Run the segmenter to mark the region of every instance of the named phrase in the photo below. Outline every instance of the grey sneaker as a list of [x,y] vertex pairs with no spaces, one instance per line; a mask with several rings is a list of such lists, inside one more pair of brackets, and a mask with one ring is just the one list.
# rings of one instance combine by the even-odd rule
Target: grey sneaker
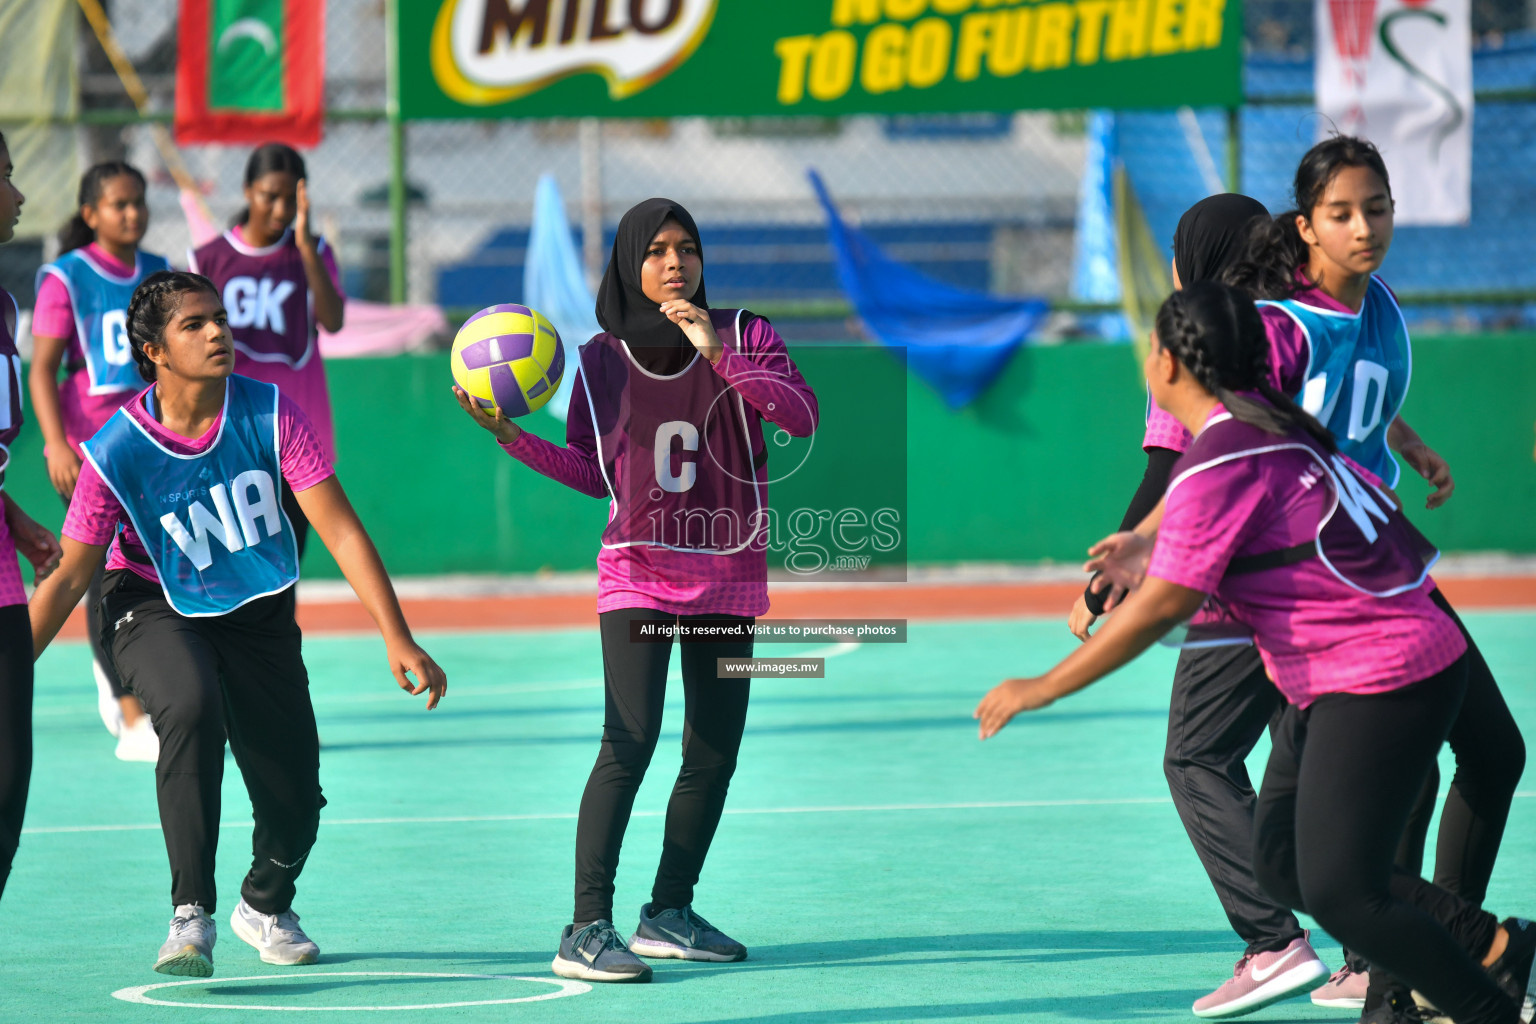
[[230,924],[235,934],[246,943],[257,949],[264,963],[287,966],[313,964],[318,960],[319,947],[303,932],[298,923],[299,918],[291,909],[275,915],[261,914],[242,899],[231,914]]
[[693,911],[691,905],[678,909],[664,909],[652,915],[651,903],[641,906],[639,924],[629,943],[630,949],[641,956],[715,962],[732,962],[746,959],[748,954],[746,947],[723,933]]
[[652,968],[639,959],[627,948],[609,920],[599,919],[577,930],[574,925],[567,925],[562,933],[559,951],[552,964],[553,973],[563,978],[601,982],[650,982],[652,974]]
[[214,922],[199,904],[178,905],[170,922],[169,936],[160,949],[158,958],[153,969],[159,973],[176,976],[204,978],[214,974],[212,951],[216,938],[216,927]]

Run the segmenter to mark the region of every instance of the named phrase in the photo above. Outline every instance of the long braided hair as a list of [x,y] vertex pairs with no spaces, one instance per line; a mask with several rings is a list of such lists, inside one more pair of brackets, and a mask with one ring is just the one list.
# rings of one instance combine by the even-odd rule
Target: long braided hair
[[[1331,431],[1270,383],[1268,368],[1268,341],[1261,317],[1251,299],[1235,288],[1218,282],[1203,281],[1172,293],[1159,309],[1156,319],[1157,340],[1205,389],[1218,398],[1234,418],[1281,437],[1300,427],[1331,453],[1338,450]],[[1265,401],[1251,397],[1256,391]]]
[[146,278],[134,292],[127,310],[127,326],[132,356],[141,377],[152,384],[156,379],[156,365],[144,351],[147,344],[163,345],[165,330],[181,305],[181,296],[189,292],[204,291],[218,297],[219,292],[209,279],[199,274],[177,271],[159,271]]

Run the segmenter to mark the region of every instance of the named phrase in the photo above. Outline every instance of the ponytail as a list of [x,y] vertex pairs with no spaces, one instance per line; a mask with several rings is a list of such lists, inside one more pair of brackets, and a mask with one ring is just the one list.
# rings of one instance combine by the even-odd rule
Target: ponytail
[[95,232],[88,225],[81,214],[77,212],[59,231],[57,236],[60,246],[60,255],[87,246],[96,240]]
[[[1156,322],[1157,341],[1207,390],[1220,401],[1234,418],[1280,437],[1298,429],[1303,430],[1329,452],[1337,452],[1337,444],[1329,430],[1269,382],[1267,335],[1258,311],[1248,297],[1231,286],[1215,282],[1199,282],[1171,294],[1158,311]],[[1265,401],[1250,396],[1256,391]]]
[[1247,237],[1238,260],[1223,272],[1220,279],[1225,283],[1242,290],[1255,299],[1283,300],[1292,297],[1305,286],[1296,276],[1297,269],[1307,266],[1310,250],[1300,235],[1297,225],[1298,211],[1293,208],[1270,219],[1255,221]]
[[145,176],[136,168],[125,161],[108,161],[93,165],[82,175],[78,191],[77,210],[73,217],[59,230],[58,237],[62,253],[87,246],[96,240],[96,233],[86,222],[81,212],[81,208],[94,206],[99,202],[106,182],[120,176],[126,176],[136,179],[142,191],[147,188]]

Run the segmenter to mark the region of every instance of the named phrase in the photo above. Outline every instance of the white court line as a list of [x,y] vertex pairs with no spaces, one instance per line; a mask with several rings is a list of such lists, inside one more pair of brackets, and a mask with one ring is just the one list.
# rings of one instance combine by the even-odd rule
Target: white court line
[[[883,804],[877,805],[838,805],[771,808],[726,808],[723,813],[728,815],[822,814],[827,813],[877,813],[948,810],[1032,809],[1158,805],[1172,802],[1169,797],[1129,797],[1123,798]],[[575,813],[557,813],[412,817],[387,817],[322,820],[322,827],[374,825],[401,825],[574,820],[579,816]],[[144,824],[113,824],[70,826],[47,826],[23,829],[22,835],[41,835],[160,830],[159,823]],[[250,821],[221,822],[220,829],[247,829],[253,827]],[[662,817],[666,810],[635,810],[630,817]],[[1518,791],[1513,798],[1536,799],[1536,791]]]
[[[449,694],[456,698],[497,696],[577,690],[603,686],[601,677],[560,682],[546,681],[477,687],[450,687]],[[385,680],[378,692],[348,695],[331,695],[311,692],[311,701],[316,705],[398,702],[407,695],[396,686],[389,687],[387,676],[380,674]],[[784,656],[800,658],[833,658],[848,654],[862,646],[862,642],[839,642],[812,648],[802,653]],[[97,713],[95,705],[74,705],[34,708],[34,718],[73,715],[92,715]],[[667,677],[669,682],[681,682],[681,673],[674,672]]]
[[406,1005],[358,1006],[312,1006],[199,1003],[156,999],[147,994],[160,989],[190,986],[207,986],[252,981],[271,982],[285,980],[283,976],[271,975],[168,982],[119,989],[111,993],[113,997],[126,1002],[168,1007],[295,1012],[425,1010],[535,1002],[582,994],[591,991],[591,986],[577,981],[536,977],[456,973],[353,971],[333,972],[308,972],[286,976],[300,981],[320,977],[380,977],[451,978],[516,981],[559,986],[557,991],[531,996],[513,998]]

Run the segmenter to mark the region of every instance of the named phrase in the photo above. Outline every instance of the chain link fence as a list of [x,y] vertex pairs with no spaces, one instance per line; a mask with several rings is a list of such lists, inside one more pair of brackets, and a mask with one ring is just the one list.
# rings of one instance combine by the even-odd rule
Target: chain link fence
[[[1087,148],[1082,113],[1032,113],[905,117],[414,122],[404,126],[407,189],[406,298],[462,312],[518,298],[536,181],[550,173],[560,186],[592,274],[601,269],[609,233],[625,209],[645,197],[664,194],[685,203],[704,227],[713,300],[823,324],[828,337],[849,337],[851,328],[806,170],[818,170],[845,213],[903,261],[953,284],[999,293],[1043,295],[1070,309],[1075,219]],[[137,115],[83,18],[80,22],[78,116],[57,119],[48,165],[19,165],[17,181],[35,200],[22,223],[22,243],[0,251],[0,274],[26,306],[33,268],[54,253],[53,237],[80,170],[93,161],[125,155],[149,174],[152,224],[144,246],[183,263],[190,236],[175,187],[155,150],[152,130],[169,120],[174,90],[176,0],[108,0],[107,9],[119,41],[151,93],[151,115]],[[1474,28],[1480,55],[1507,49],[1526,55],[1496,70],[1501,98],[1479,105],[1475,129],[1474,224],[1464,229],[1417,229],[1432,234],[1412,245],[1415,253],[1446,250],[1441,261],[1394,253],[1387,270],[1408,294],[1470,291],[1467,255],[1489,229],[1498,232],[1497,274],[1481,274],[1511,323],[1536,315],[1536,225],[1509,227],[1508,210],[1536,211],[1536,36],[1529,30],[1532,0],[1474,0]],[[322,145],[306,156],[318,222],[336,247],[349,295],[383,301],[390,295],[390,129],[386,117],[384,0],[327,0],[326,134]],[[1311,0],[1255,0],[1247,5],[1249,106],[1240,115],[1242,186],[1278,210],[1295,160],[1310,142]],[[1175,113],[1125,115],[1124,130],[1146,137],[1148,151],[1180,149],[1192,120],[1209,161],[1206,170],[1173,160],[1166,181],[1150,170],[1133,175],[1156,235],[1171,238],[1170,216],[1211,189],[1209,166],[1226,174],[1226,112],[1204,111],[1180,121]],[[200,145],[183,153],[217,222],[226,223],[241,207],[245,149]],[[1498,63],[1480,57],[1477,88],[1485,92],[1484,69]]]

